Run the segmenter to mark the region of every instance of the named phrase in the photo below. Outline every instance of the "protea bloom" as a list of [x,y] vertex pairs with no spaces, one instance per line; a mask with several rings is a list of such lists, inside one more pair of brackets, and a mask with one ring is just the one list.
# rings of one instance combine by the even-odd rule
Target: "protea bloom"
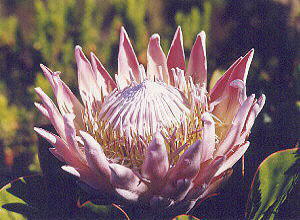
[[78,70],[78,82],[82,103],[77,99],[60,77],[58,72],[53,72],[45,66],[40,65],[52,87],[57,100],[58,110],[50,98],[39,88],[35,89],[42,101],[41,105],[36,102],[36,107],[50,120],[59,135],[53,134],[40,128],[35,128],[36,132],[49,141],[55,147],[50,149],[54,156],[67,164],[61,168],[78,177],[97,197],[120,204],[141,204],[156,212],[160,209],[167,209],[169,214],[189,211],[199,198],[204,198],[211,194],[230,173],[231,167],[243,156],[249,145],[247,139],[255,119],[265,103],[264,94],[257,100],[254,95],[246,97],[246,79],[253,54],[253,50],[237,60],[226,72],[211,91],[207,92],[207,64],[205,44],[205,33],[201,32],[197,37],[191,51],[189,62],[186,66],[180,26],[176,32],[167,57],[161,49],[159,34],[154,34],[150,39],[147,54],[147,70],[139,64],[125,29],[121,28],[118,62],[118,72],[113,79],[93,53],[91,55],[91,62],[87,59],[79,46],[74,49]]

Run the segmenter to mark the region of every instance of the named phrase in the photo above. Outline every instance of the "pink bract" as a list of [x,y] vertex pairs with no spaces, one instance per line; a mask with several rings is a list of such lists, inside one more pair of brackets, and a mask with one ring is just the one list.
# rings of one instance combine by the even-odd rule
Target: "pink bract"
[[42,70],[52,87],[57,101],[58,108],[40,88],[35,89],[43,103],[35,103],[42,114],[49,119],[58,134],[54,134],[40,128],[35,128],[36,132],[52,144],[51,153],[66,164],[61,169],[79,178],[82,184],[97,196],[121,205],[140,204],[156,212],[160,209],[164,209],[171,213],[181,213],[189,211],[199,199],[203,199],[213,193],[223,181],[228,178],[232,166],[243,156],[250,144],[247,139],[255,119],[265,103],[265,96],[256,99],[254,95],[246,96],[246,79],[254,51],[253,49],[234,63],[219,80],[211,91],[207,92],[207,63],[204,32],[199,33],[193,46],[188,63],[185,62],[182,33],[179,26],[176,32],[167,57],[160,46],[160,37],[155,33],[150,39],[147,52],[147,66],[146,70],[138,61],[125,29],[121,27],[118,61],[118,72],[113,79],[93,53],[89,62],[79,46],[75,47],[75,55],[78,71],[78,82],[81,101],[79,101],[64,82],[60,79],[60,75],[41,65]]

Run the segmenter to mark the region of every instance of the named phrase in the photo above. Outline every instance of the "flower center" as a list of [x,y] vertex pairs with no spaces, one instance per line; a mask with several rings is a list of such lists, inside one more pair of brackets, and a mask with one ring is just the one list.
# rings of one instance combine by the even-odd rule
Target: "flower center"
[[170,164],[176,162],[180,154],[185,151],[186,147],[195,142],[196,140],[201,139],[202,127],[201,115],[203,112],[203,108],[197,97],[197,93],[194,87],[187,83],[185,95],[177,88],[160,81],[145,80],[139,84],[133,82],[125,89],[115,91],[105,98],[98,112],[89,112],[88,108],[85,115],[85,123],[87,131],[93,135],[103,148],[105,154],[110,161],[119,163],[134,168],[139,168],[143,162],[146,149],[157,131],[161,132],[165,138],[165,142],[169,157]]
[[190,112],[187,101],[183,94],[179,90],[160,81],[157,82],[146,80],[139,84],[133,84],[123,90],[117,91],[110,96],[104,101],[103,106],[99,115],[100,119],[105,122],[106,126],[119,131],[121,136],[125,135],[128,139],[137,136],[146,137],[153,134],[158,130],[161,130],[180,125],[181,121],[185,119],[186,115]]

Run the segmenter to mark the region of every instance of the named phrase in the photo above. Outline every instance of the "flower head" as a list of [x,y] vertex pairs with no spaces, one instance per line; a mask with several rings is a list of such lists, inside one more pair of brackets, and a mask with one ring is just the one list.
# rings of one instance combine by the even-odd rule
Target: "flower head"
[[54,156],[66,164],[61,168],[78,177],[96,196],[125,205],[133,202],[155,210],[164,208],[172,212],[186,212],[192,208],[198,199],[206,197],[215,191],[223,180],[229,177],[231,168],[242,156],[250,145],[247,139],[255,119],[265,103],[264,94],[257,100],[254,95],[246,96],[246,80],[254,50],[249,51],[245,56],[238,59],[225,73],[211,91],[207,92],[207,67],[205,43],[205,33],[201,32],[197,37],[192,49],[186,68],[181,29],[179,27],[176,32],[167,57],[161,49],[159,34],[154,34],[150,39],[147,52],[147,69],[139,64],[124,27],[121,29],[118,62],[118,72],[113,79],[93,53],[89,62],[79,46],[74,49],[78,70],[78,83],[82,102],[78,100],[64,82],[60,78],[60,74],[40,65],[51,85],[57,100],[58,108],[40,88],[35,89],[42,101],[35,106],[48,118],[58,133],[54,134],[40,128],[35,128],[36,132],[49,141],[55,147],[50,149]]

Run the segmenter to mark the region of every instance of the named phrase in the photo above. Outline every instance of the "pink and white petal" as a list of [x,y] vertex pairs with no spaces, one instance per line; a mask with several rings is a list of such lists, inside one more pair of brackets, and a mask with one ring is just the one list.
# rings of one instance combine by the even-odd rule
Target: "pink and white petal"
[[229,82],[231,82],[237,79],[239,79],[246,83],[246,81],[247,77],[251,62],[252,62],[254,51],[254,49],[251,49],[241,60],[238,64],[234,69],[230,77]]
[[[68,145],[59,137],[56,135],[41,128],[37,128],[35,127],[34,129],[39,135],[47,140],[51,145],[55,147],[55,151],[57,154],[58,155],[54,154],[54,156],[60,156],[56,158],[60,159],[59,160],[63,159],[67,164],[78,167],[82,166],[82,164],[73,151],[70,150]],[[54,150],[50,150],[51,152],[52,154]]]
[[201,162],[204,162],[212,158],[213,154],[215,150],[215,134],[216,136],[215,129],[215,123],[210,114],[210,113],[207,112],[202,115],[203,127],[203,131],[201,147],[202,150],[201,155]]
[[225,160],[225,157],[216,157],[216,158],[212,160],[209,164],[207,164],[203,167],[201,169],[199,173],[193,182],[193,186],[189,191],[185,198],[185,200],[190,201],[196,201],[200,198],[203,198],[203,195],[207,189],[212,180],[215,178],[214,175]]
[[73,175],[78,177],[79,179],[87,184],[94,189],[98,190],[103,191],[110,189],[110,186],[106,183],[104,182],[102,178],[87,167],[79,167],[81,168],[74,166],[62,166],[62,169],[67,172]]
[[123,202],[137,202],[139,198],[139,193],[130,191],[131,190],[128,190],[120,188],[115,188],[114,191],[115,194],[121,198],[117,198],[119,199]]
[[111,171],[110,183],[111,183],[114,188],[118,188],[128,190],[132,192],[135,192],[140,193],[145,191],[147,187],[145,185],[140,179],[131,169],[121,165],[117,164],[109,164]]
[[191,179],[195,177],[199,171],[201,162],[201,150],[202,152],[201,146],[201,142],[202,141],[198,140],[186,150],[182,156],[181,156],[173,169],[170,169],[170,171],[168,175],[168,179],[172,181],[180,179]]
[[37,109],[49,120],[50,120],[50,118],[49,114],[47,110],[43,105],[44,104],[42,104],[35,102],[34,104]]
[[183,39],[182,32],[180,26],[179,26],[176,31],[167,57],[167,65],[169,74],[170,82],[171,85],[174,85],[174,80],[172,72],[172,68],[176,69],[177,68],[178,68],[185,71],[185,57],[183,43]]
[[58,106],[60,111],[63,115],[67,113],[74,113],[77,117],[76,122],[77,120],[77,124],[82,125],[81,114],[83,107],[76,97],[71,91],[68,87],[60,78],[58,73],[53,72],[47,67],[42,64],[39,66],[41,67],[53,90],[55,97],[56,97]]
[[203,31],[198,34],[195,42],[192,48],[187,71],[187,77],[192,76],[192,77],[194,84],[199,84],[201,87],[204,83],[206,86],[207,82],[207,66],[206,49],[205,42],[206,36],[204,31]]
[[60,168],[63,168],[61,169],[68,173],[76,177],[80,178],[80,173],[73,167],[68,165],[64,165]]
[[[224,87],[223,91],[221,89],[215,90],[215,97],[212,93],[211,103],[216,100],[221,99],[223,100],[213,108],[213,114],[219,118],[222,122],[226,124],[230,124],[234,116],[245,99],[246,97],[245,93],[246,87],[246,80],[248,73],[249,68],[253,57],[254,50],[253,49],[247,53],[234,67],[230,76],[227,83],[219,85]],[[220,92],[222,91],[222,94],[217,94],[216,92]],[[226,112],[226,118],[224,113],[224,112]]]
[[232,167],[244,154],[248,148],[250,144],[248,141],[243,144],[239,146],[238,147],[236,150],[230,157],[226,158],[226,159],[214,176],[218,176],[219,175],[226,170]]
[[101,104],[101,90],[98,86],[96,82],[96,77],[94,72],[90,63],[84,54],[81,47],[76,45],[75,50],[75,55],[78,71],[78,81],[80,94],[84,103],[85,104],[91,100],[91,99],[97,103]]
[[52,78],[53,72],[53,71],[49,69],[49,68],[42,64],[40,64],[41,69],[42,69],[45,76],[49,82],[54,92],[54,83]]
[[156,132],[156,133],[153,139],[147,149],[146,155],[145,156],[145,160],[142,166],[142,175],[143,177],[148,179],[152,182],[160,182],[164,178],[168,171],[169,167],[168,155],[166,147],[164,141],[164,139],[160,133],[161,132]]
[[106,96],[112,91],[116,88],[116,84],[99,60],[94,53],[91,53],[91,59],[92,67],[96,75],[96,79],[99,89],[100,87],[105,98],[105,96]]
[[240,144],[241,138],[241,133],[244,127],[247,117],[252,106],[254,101],[255,96],[254,94],[250,96],[249,96],[240,108],[237,113],[227,134],[225,138],[220,144],[217,148],[216,153],[215,151],[215,156],[222,156],[235,146],[235,145]]
[[[236,67],[234,69],[230,77],[223,94],[224,100],[218,105],[214,108],[214,114],[218,117],[225,123],[230,123],[234,116],[238,110],[238,109],[246,99],[247,98],[246,93],[246,79],[251,61],[253,56],[253,52],[252,54],[251,51],[244,57],[243,57]],[[222,113],[226,111],[226,117],[224,118]]]
[[247,120],[245,124],[243,133],[242,138],[245,139],[248,134],[249,136],[249,133],[253,125],[256,118],[262,109],[265,103],[266,99],[265,95],[263,95],[257,100],[259,101],[255,102],[250,111],[248,115]]
[[[246,90],[246,86],[245,82],[239,79],[236,79],[231,82],[229,86],[230,86],[230,90],[231,88],[238,89],[238,93],[239,97],[237,97],[237,99],[235,100],[238,100],[240,106],[241,105],[242,105],[245,100],[247,99]],[[235,89],[234,91],[236,91]],[[235,95],[234,93],[233,95]]]
[[220,156],[213,159],[212,162],[201,168],[198,174],[193,181],[195,186],[196,187],[200,186],[204,184],[208,184],[225,160],[225,158],[224,156]]
[[221,120],[224,124],[231,124],[232,121],[238,110],[241,106],[243,102],[246,98],[246,86],[244,82],[240,80],[235,80],[231,82],[229,86],[223,94],[223,98],[220,103],[215,106],[212,112],[215,116]]
[[56,148],[48,148],[48,149],[52,154],[53,155],[60,161],[62,162],[66,162],[64,159],[63,155],[61,154],[60,153]]
[[66,136],[65,132],[64,123],[62,116],[57,108],[50,98],[43,92],[41,88],[35,88],[35,91],[43,102],[43,106],[48,112],[49,118],[56,131],[58,132],[59,136],[66,140]]
[[63,151],[68,149],[68,147],[64,141],[59,137],[57,135],[53,134],[50,132],[41,128],[35,127],[34,126],[34,131],[38,133],[38,134],[49,142],[52,146],[56,147],[59,151],[63,152]]
[[183,178],[184,179],[179,179],[171,181],[166,182],[163,182],[163,190],[159,193],[165,198],[170,198],[175,201],[173,202],[181,201],[187,194],[191,188],[192,188],[193,184],[191,179]]
[[62,81],[58,75],[53,75],[54,88],[54,92],[57,99],[57,103],[59,108],[62,115],[69,114],[74,114],[75,116],[75,121],[78,128],[82,128],[84,124],[81,117],[84,110],[84,109],[80,102],[79,101],[66,84]]
[[87,160],[88,166],[89,164],[90,169],[97,173],[104,178],[108,180],[109,180],[111,175],[111,171],[109,167],[109,163],[100,145],[92,136],[87,133],[83,131],[79,131],[83,139],[85,148],[85,152]]
[[76,136],[76,130],[74,121],[75,117],[75,115],[73,114],[67,114],[63,116],[65,127],[66,137],[66,141],[69,147],[70,147],[70,151],[73,151],[78,159],[83,163],[86,163],[86,160],[85,155],[81,149],[79,147],[78,140]]
[[[165,55],[160,45],[160,36],[157,34],[153,34],[150,39],[148,46],[147,55],[147,62],[148,60],[147,67],[147,76],[150,80],[155,78],[163,81],[168,84],[170,83],[169,75],[167,65],[167,60]],[[162,80],[161,78],[162,75]]]
[[120,78],[119,83],[122,85],[119,85],[122,90],[124,88],[131,83],[130,71],[132,71],[134,78],[135,81],[138,82],[139,76],[139,64],[136,56],[127,34],[124,28],[124,27],[121,28],[120,37],[119,51],[118,58],[118,77]]
[[228,83],[230,77],[233,71],[240,61],[241,61],[242,57],[239,58],[239,59],[235,61],[223,75],[216,83],[212,90],[210,92],[210,100],[211,102],[215,102],[216,100],[220,99],[221,96],[223,96],[223,93],[226,88],[226,86]]

